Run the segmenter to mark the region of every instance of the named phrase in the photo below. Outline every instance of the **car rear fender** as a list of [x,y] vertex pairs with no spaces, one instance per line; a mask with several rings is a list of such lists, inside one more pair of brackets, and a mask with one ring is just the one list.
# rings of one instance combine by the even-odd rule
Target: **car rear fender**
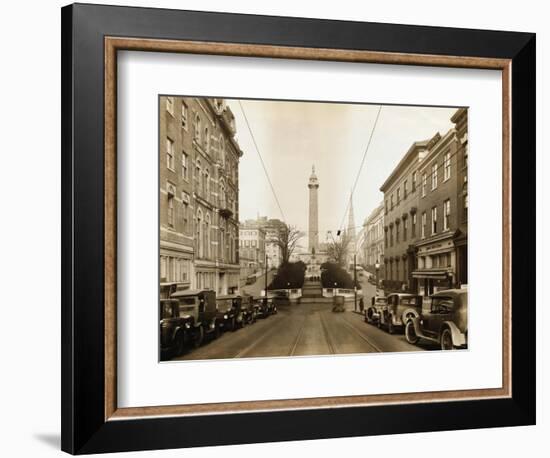
[[441,336],[441,334],[445,328],[450,329],[452,337],[453,342],[453,346],[458,347],[464,346],[467,344],[465,334],[461,332],[454,322],[450,321],[444,321],[442,325],[439,335]]

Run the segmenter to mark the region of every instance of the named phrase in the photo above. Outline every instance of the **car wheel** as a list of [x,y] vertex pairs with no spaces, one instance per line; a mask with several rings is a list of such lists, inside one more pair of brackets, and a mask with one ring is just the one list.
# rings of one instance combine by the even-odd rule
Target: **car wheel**
[[418,335],[417,335],[415,330],[413,321],[409,320],[406,325],[405,330],[405,337],[408,343],[413,345],[417,343],[418,343],[419,339]]
[[183,332],[178,332],[175,337],[175,350],[176,356],[179,356],[183,354],[185,347],[185,341]]
[[204,338],[204,330],[202,326],[199,326],[199,327],[195,329],[195,331],[193,343],[194,348],[196,348],[200,347],[203,342]]
[[447,328],[445,328],[441,334],[440,342],[441,346],[441,350],[452,350],[454,349],[451,330]]

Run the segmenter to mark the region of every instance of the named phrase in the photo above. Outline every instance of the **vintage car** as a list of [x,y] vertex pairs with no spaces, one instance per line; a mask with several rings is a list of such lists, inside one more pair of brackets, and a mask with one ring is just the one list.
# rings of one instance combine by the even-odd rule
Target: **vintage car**
[[206,336],[214,338],[219,336],[219,327],[217,322],[216,295],[215,291],[203,289],[193,290],[183,289],[185,290],[178,290],[171,295],[171,299],[178,300],[180,314],[188,314],[192,319],[192,342],[195,347],[200,346]]
[[163,299],[169,299],[173,293],[183,286],[183,284],[182,283],[174,282],[161,282],[160,285],[160,298]]
[[256,316],[254,304],[253,297],[249,295],[243,295],[241,299],[241,311],[244,324],[250,324],[256,322]]
[[408,322],[405,329],[405,336],[407,341],[412,344],[416,344],[421,338],[429,341],[439,343],[441,350],[450,350],[458,348],[467,348],[467,339],[468,325],[467,310],[468,302],[466,289],[451,289],[438,292],[429,297],[424,303],[421,315]]
[[371,304],[364,312],[364,319],[366,323],[372,324],[380,322],[380,317],[384,312],[387,306],[387,298],[384,296],[374,296],[371,300]]
[[273,302],[273,298],[268,298],[261,296],[263,297],[258,297],[254,300],[256,307],[256,314],[258,318],[266,318],[272,314],[276,313],[277,311],[276,305]]
[[179,301],[175,299],[160,299],[160,331],[161,353],[161,360],[165,360],[171,357],[183,354],[186,344],[192,339],[193,335],[192,329],[193,323],[192,317],[188,314],[180,310]]
[[243,316],[241,310],[241,303],[242,299],[240,296],[231,294],[232,295],[224,295],[218,296],[216,300],[217,304],[217,318],[219,327],[225,330],[229,330],[234,331],[244,325],[243,320]]
[[408,321],[420,315],[422,308],[422,296],[405,293],[392,293],[387,296],[387,306],[381,315],[378,324],[387,328],[388,333],[392,334],[397,330],[404,330],[405,327]]

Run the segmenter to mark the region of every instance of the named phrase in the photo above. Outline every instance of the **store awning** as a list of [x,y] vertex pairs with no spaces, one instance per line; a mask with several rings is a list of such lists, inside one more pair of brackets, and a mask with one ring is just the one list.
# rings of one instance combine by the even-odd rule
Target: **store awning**
[[432,279],[443,280],[447,279],[449,275],[447,270],[437,269],[439,270],[432,269],[428,270],[418,270],[412,272],[412,278],[423,278]]

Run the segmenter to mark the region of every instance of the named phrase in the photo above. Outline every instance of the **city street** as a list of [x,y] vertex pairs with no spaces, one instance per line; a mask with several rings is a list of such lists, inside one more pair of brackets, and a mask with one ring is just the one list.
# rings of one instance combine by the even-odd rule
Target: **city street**
[[331,304],[307,304],[286,306],[280,309],[278,313],[234,332],[226,332],[219,338],[196,349],[190,349],[175,359],[186,360],[216,359],[227,358],[322,355],[383,352],[422,351],[423,348],[408,344],[403,335],[389,335],[384,331],[364,322],[362,315],[349,311],[338,313],[331,312]]

